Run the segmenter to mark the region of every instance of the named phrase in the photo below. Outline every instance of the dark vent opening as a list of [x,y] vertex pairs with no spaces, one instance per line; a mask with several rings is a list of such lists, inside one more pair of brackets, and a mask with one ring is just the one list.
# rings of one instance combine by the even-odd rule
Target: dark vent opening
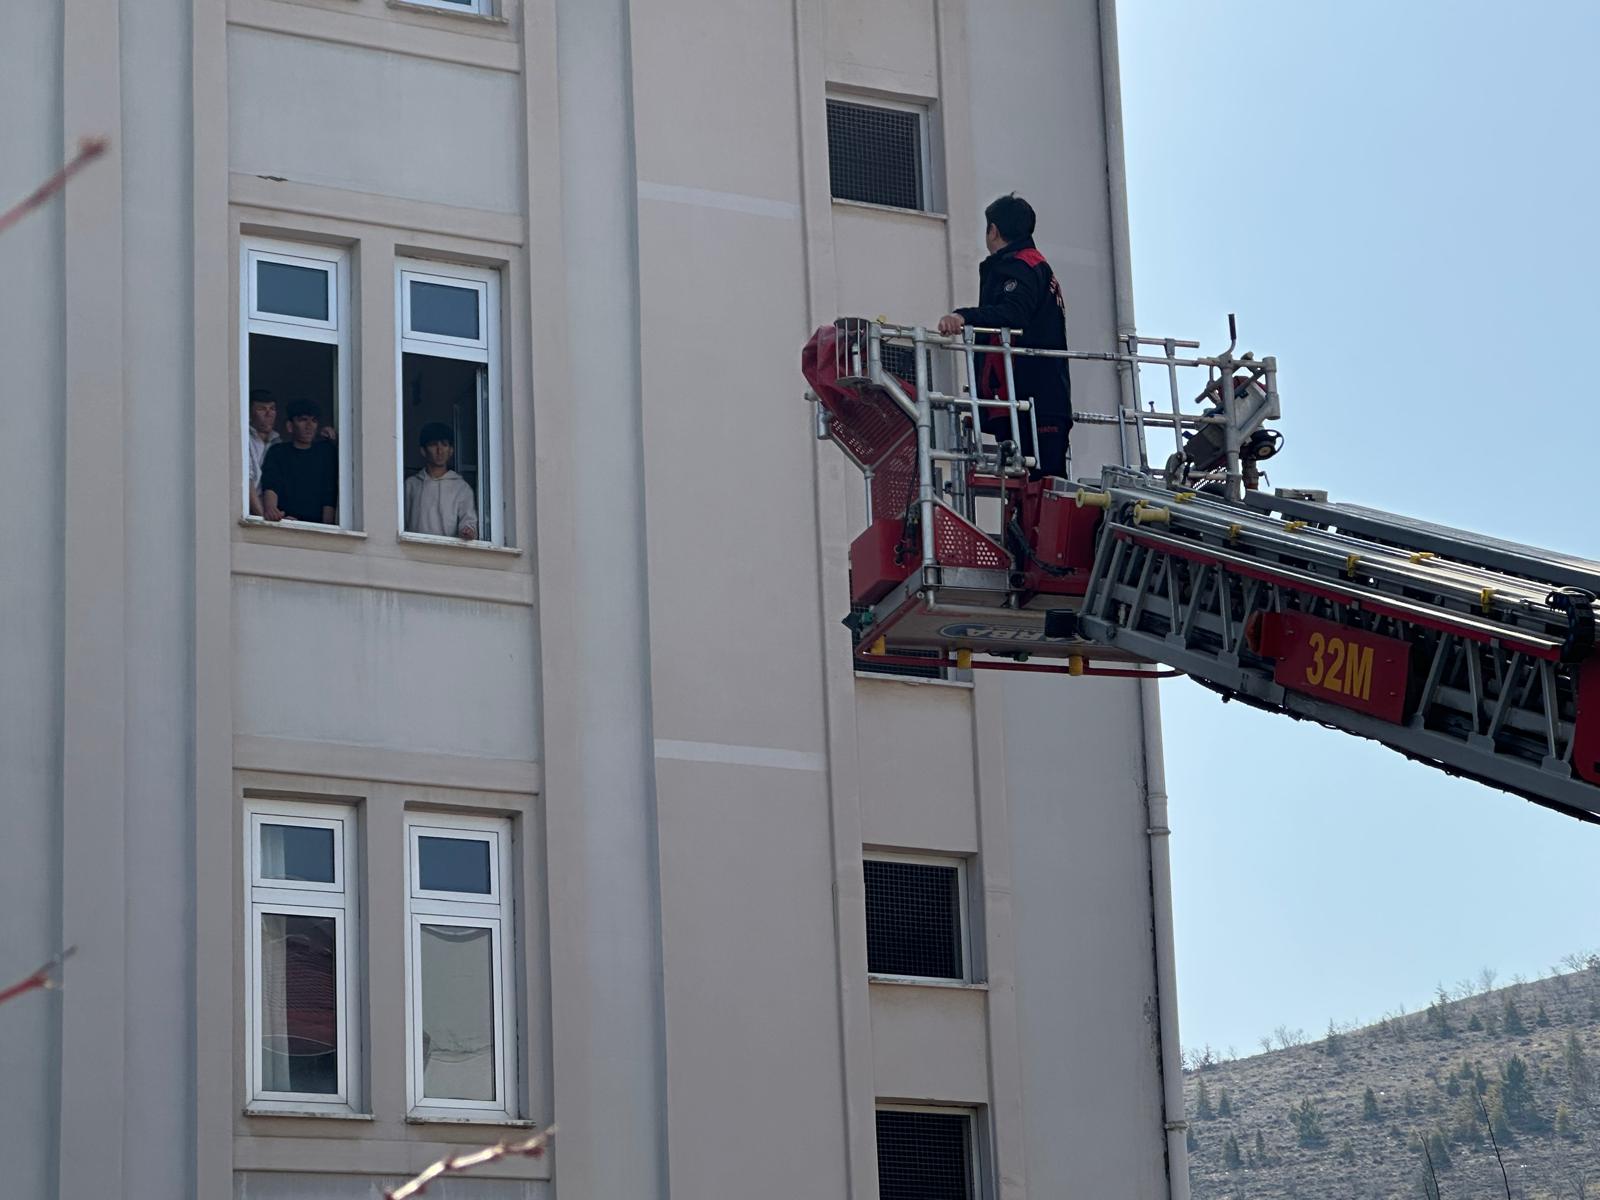
[[921,113],[831,99],[827,103],[830,171],[833,198],[914,210],[925,209],[922,157]]
[[876,974],[960,980],[964,975],[961,935],[960,888],[958,867],[906,861],[869,859],[864,862],[869,972]]
[[876,1114],[877,1150],[880,1200],[971,1200],[971,1123],[966,1114],[880,1110]]

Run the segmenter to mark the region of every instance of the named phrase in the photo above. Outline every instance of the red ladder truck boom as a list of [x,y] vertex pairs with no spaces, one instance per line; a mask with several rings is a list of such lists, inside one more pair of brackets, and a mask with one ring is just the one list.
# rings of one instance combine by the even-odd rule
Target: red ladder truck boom
[[[845,319],[816,331],[801,357],[821,437],[833,441],[866,476],[867,525],[850,548],[852,628],[858,661],[1096,675],[1184,674],[1227,698],[1364,736],[1445,772],[1466,776],[1584,819],[1600,821],[1600,660],[1593,651],[1600,564],[1293,490],[1261,491],[1259,465],[1281,446],[1275,359],[1241,354],[1197,355],[1198,343],[1127,336],[1115,352],[1041,351],[1012,345],[1010,330],[967,330],[954,338],[881,320]],[[980,356],[998,355],[1009,380],[1014,359],[1032,353],[1108,363],[1129,374],[1131,403],[1113,415],[1077,413],[1076,423],[1117,425],[1124,458],[1092,479],[1041,478],[1029,456],[1032,408],[1008,386],[980,395]],[[1169,408],[1141,405],[1138,377],[1145,367],[1166,375]],[[1170,429],[1174,450],[1158,469],[1149,462],[1149,436]],[[1180,404],[1184,372],[1204,374],[1196,413]],[[984,437],[997,413],[1011,437]]]

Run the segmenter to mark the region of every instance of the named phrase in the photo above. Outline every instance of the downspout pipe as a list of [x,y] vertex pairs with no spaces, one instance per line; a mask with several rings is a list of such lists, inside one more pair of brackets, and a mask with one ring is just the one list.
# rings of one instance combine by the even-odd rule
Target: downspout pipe
[[[1177,1006],[1175,946],[1173,925],[1168,812],[1158,686],[1153,680],[1139,680],[1138,689],[1151,884],[1164,1127],[1170,1200],[1190,1200],[1185,1111]],[[1136,332],[1134,309],[1116,11],[1115,0],[1098,0],[1115,314],[1119,352],[1127,349],[1124,339]],[[1119,368],[1122,407],[1131,414],[1137,407],[1131,363]],[[1124,425],[1124,461],[1138,463],[1137,428],[1131,420]]]

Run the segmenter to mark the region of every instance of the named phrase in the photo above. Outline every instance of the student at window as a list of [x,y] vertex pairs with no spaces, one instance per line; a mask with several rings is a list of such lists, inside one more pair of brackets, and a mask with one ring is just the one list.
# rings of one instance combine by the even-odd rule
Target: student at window
[[460,538],[469,541],[477,538],[477,511],[475,497],[470,484],[450,467],[454,451],[452,430],[441,422],[428,422],[420,430],[419,441],[423,462],[422,469],[405,481],[405,524],[408,532]]
[[252,389],[249,400],[249,482],[249,510],[252,515],[261,516],[263,512],[259,494],[259,483],[263,462],[269,449],[281,441],[277,428],[277,408],[274,396],[266,389]]
[[297,399],[288,405],[289,441],[273,445],[267,452],[263,462],[259,484],[263,514],[268,521],[288,519],[321,524],[334,524],[337,519],[338,491],[338,453],[335,443],[318,437],[320,423],[317,405],[308,399]]

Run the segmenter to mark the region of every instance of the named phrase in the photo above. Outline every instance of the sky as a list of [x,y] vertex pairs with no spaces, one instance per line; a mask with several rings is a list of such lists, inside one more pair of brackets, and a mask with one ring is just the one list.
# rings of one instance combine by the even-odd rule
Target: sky
[[[1122,0],[1118,7],[1136,305],[1140,331],[1226,345],[1226,313],[1238,313],[1242,348],[1278,356],[1286,449],[1268,471],[1273,486],[1325,487],[1330,496],[1600,559],[1595,480],[1600,461],[1600,346],[1600,159],[1597,154],[1599,4],[1547,0],[1517,5],[1460,0]],[[1414,764],[1373,743],[1221,702],[1191,682],[1163,683],[1182,1044],[1247,1055],[1279,1025],[1318,1036],[1328,1027],[1426,1006],[1435,989],[1494,968],[1502,981],[1545,973],[1566,954],[1600,948],[1600,828]]]

